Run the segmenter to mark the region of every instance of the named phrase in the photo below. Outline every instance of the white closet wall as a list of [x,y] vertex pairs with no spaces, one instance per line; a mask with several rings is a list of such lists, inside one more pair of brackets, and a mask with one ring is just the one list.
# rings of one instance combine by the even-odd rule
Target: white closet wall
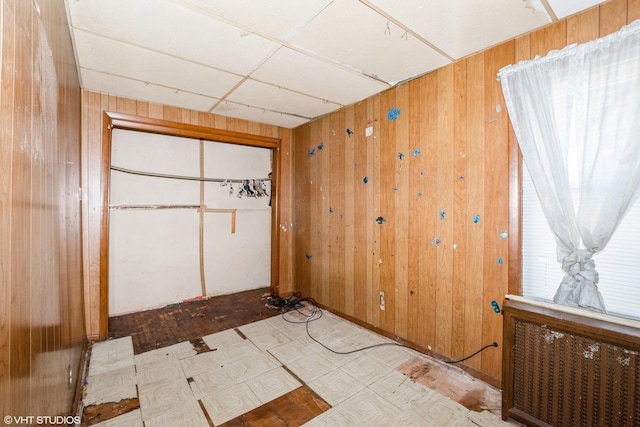
[[[266,197],[237,197],[242,184],[192,181],[135,175],[112,170],[110,194],[109,269],[109,316],[153,308],[201,296],[213,296],[270,286],[270,239],[271,209],[269,205],[271,192],[269,181]],[[115,129],[112,136],[112,166],[153,173],[197,177],[201,175],[200,140]],[[235,180],[268,178],[271,168],[271,150],[234,144],[203,141],[203,177]]]

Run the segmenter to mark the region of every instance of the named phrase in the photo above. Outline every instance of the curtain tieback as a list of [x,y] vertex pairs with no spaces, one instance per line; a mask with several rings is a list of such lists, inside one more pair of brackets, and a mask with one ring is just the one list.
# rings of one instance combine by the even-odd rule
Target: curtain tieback
[[595,268],[595,263],[592,257],[593,253],[587,250],[581,249],[573,252],[563,258],[562,264],[562,268],[568,276],[572,277],[577,282],[582,282],[586,280],[597,284],[599,280],[599,275]]
[[554,302],[565,305],[584,308],[596,311],[605,312],[604,302],[597,287],[599,276],[595,268],[595,263],[591,258],[593,253],[587,250],[577,250],[564,257],[562,263],[562,268],[566,273],[554,297]]

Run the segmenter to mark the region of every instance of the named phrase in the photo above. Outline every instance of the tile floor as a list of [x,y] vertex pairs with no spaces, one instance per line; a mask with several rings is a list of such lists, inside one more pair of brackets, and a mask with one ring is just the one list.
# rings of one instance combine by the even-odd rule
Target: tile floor
[[[221,426],[305,385],[327,403],[326,410],[303,425],[308,426],[510,426],[519,424],[501,421],[498,407],[475,412],[428,387],[407,373],[407,366],[423,363],[450,370],[452,376],[466,377],[472,382],[478,382],[461,371],[404,347],[387,345],[347,354],[335,354],[309,338],[305,323],[291,323],[286,320],[300,321],[305,318],[292,311],[284,316],[276,316],[202,337],[210,351],[198,352],[190,341],[134,355],[131,337],[118,338],[93,344],[83,402],[85,407],[128,399],[139,399],[139,408],[94,425],[101,426]],[[335,350],[345,352],[372,345],[392,341],[325,311],[321,318],[308,324],[309,331],[314,338]],[[500,392],[485,385],[486,389],[498,396]]]

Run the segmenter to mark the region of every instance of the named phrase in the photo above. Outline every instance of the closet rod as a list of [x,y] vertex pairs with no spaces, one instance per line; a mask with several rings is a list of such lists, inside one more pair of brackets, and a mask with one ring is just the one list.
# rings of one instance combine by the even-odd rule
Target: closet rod
[[254,180],[265,181],[271,181],[271,178],[249,179],[228,179],[199,177],[176,175],[164,174],[149,172],[138,171],[115,166],[111,166],[110,169],[113,170],[130,174],[145,176],[164,178],[186,180],[198,181],[226,183],[242,183],[246,181]]

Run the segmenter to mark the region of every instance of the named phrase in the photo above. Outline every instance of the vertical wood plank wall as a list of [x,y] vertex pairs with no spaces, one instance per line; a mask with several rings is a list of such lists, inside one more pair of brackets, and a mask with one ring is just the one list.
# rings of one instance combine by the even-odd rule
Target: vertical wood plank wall
[[100,248],[102,196],[101,181],[102,147],[102,123],[104,111],[136,115],[142,117],[159,119],[281,139],[280,177],[278,198],[280,203],[280,249],[279,288],[281,293],[290,292],[293,281],[293,267],[291,263],[292,256],[293,238],[291,231],[292,217],[291,183],[291,151],[292,131],[289,129],[175,107],[82,90],[82,171],[84,195],[83,202],[83,235],[86,319],[87,332],[90,339],[97,339],[100,333]]
[[[640,0],[610,0],[602,5],[501,44],[294,129],[293,181],[295,237],[294,263],[295,289],[329,308],[443,356],[454,360],[471,354],[485,345],[502,341],[502,317],[493,310],[492,301],[500,303],[509,291],[510,238],[500,239],[500,230],[509,230],[519,218],[509,209],[518,208],[518,201],[510,200],[510,144],[515,144],[497,75],[500,67],[577,42],[584,42],[607,34],[640,17]],[[501,380],[501,349],[490,348],[465,362],[467,369],[499,387]],[[395,121],[386,116],[395,106],[400,112]],[[379,309],[379,292],[385,293],[385,310]],[[364,136],[368,126],[374,130],[372,136]],[[441,242],[437,247],[431,243],[435,239]]]
[[[78,190],[80,186],[80,90],[63,0],[42,1],[2,0],[0,7],[1,32],[0,145],[0,412],[3,416],[62,415],[71,413],[85,349],[86,337],[83,313],[80,204]],[[69,385],[69,369],[73,377]]]

